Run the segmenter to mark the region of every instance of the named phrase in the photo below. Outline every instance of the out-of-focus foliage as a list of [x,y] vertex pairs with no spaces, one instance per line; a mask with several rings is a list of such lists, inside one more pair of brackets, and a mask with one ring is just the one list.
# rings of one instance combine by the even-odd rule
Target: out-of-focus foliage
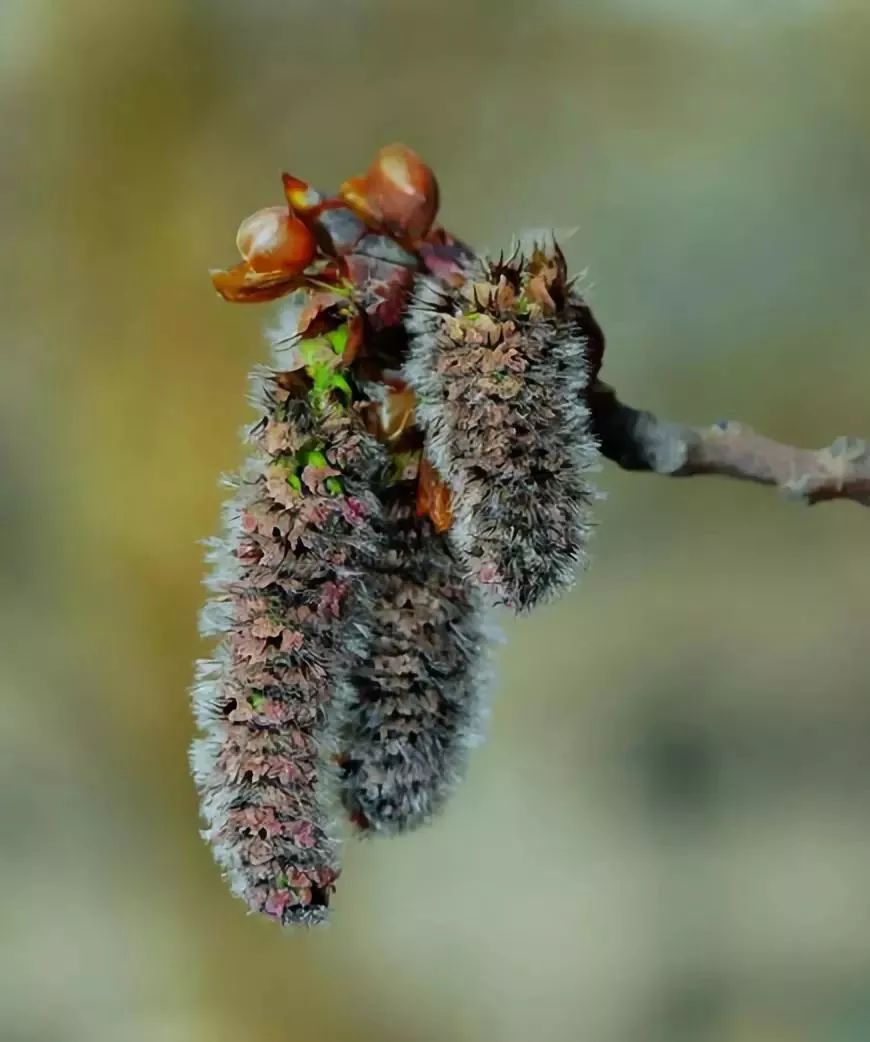
[[238,464],[246,372],[264,353],[258,331],[270,308],[228,308],[213,295],[206,269],[232,262],[239,218],[280,198],[282,168],[330,188],[366,165],[378,144],[405,139],[439,171],[445,222],[475,244],[497,248],[523,227],[581,228],[566,248],[573,267],[590,266],[591,300],[610,337],[604,375],[628,399],[692,421],[736,415],[783,439],[819,445],[839,433],[870,434],[870,8],[861,0],[785,4],[550,0],[299,2],[12,0],[0,8],[3,363],[0,399],[2,798],[0,1033],[5,1042],[437,1042],[858,1042],[870,1036],[870,817],[867,516],[847,503],[801,511],[759,488],[622,475],[608,467],[592,572],[571,596],[507,627],[490,737],[448,813],[423,833],[348,849],[339,915],[326,933],[286,935],[230,899],[197,832],[196,802],[185,759],[192,726],[187,702],[203,568],[197,540],[216,529],[220,495],[214,477]]

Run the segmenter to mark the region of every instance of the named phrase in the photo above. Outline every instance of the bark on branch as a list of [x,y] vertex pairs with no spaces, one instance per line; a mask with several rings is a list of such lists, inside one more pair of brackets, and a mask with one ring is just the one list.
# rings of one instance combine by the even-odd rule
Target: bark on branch
[[816,450],[798,448],[773,441],[734,421],[720,422],[708,427],[695,427],[661,420],[651,413],[635,409],[619,401],[613,388],[598,382],[590,397],[594,425],[604,455],[626,470],[643,470],[674,477],[710,474],[776,486],[789,496],[811,504],[831,499],[846,499],[870,507],[870,441],[861,438],[839,437],[830,446]]

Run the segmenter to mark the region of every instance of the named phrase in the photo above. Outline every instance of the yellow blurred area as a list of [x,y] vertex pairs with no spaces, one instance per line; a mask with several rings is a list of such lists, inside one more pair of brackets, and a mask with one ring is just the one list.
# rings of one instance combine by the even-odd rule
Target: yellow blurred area
[[260,335],[270,307],[231,308],[213,295],[206,270],[233,262],[236,224],[253,209],[280,201],[282,169],[329,188],[365,168],[378,145],[403,139],[438,171],[445,223],[471,242],[497,249],[527,227],[579,228],[565,247],[610,338],[604,376],[630,402],[692,423],[737,417],[782,440],[820,446],[839,434],[870,435],[870,9],[865,0],[538,0],[354,0],[230,3],[226,0],[9,0],[0,7],[3,365],[0,392],[1,631],[0,1040],[15,1042],[865,1042],[870,1038],[870,659],[867,655],[870,517],[851,503],[803,509],[764,489],[711,480],[672,481],[605,468],[594,568],[570,596],[524,620],[505,620],[489,737],[445,815],[425,831],[393,841],[349,844],[330,928],[286,935],[230,897],[202,841],[185,754],[193,731],[188,704],[203,568],[198,540],[217,529],[220,475],[239,464],[247,370],[264,356]]

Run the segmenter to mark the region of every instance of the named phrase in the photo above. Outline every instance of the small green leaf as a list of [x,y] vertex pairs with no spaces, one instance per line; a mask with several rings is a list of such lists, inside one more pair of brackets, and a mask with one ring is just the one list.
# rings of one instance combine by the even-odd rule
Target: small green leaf
[[314,366],[318,365],[318,359],[324,348],[329,346],[328,341],[322,337],[311,337],[302,339],[299,346],[299,350],[302,360],[309,366]]
[[256,711],[261,707],[266,700],[265,694],[260,690],[254,690],[248,695],[247,700],[250,706]]
[[344,490],[343,483],[338,477],[330,476],[324,483],[327,492],[333,495],[340,495]]
[[344,376],[339,373],[333,373],[332,380],[332,386],[338,391],[346,396],[346,400],[349,404],[352,398],[352,388]]
[[304,465],[319,468],[328,466],[328,462],[324,454],[319,449],[312,449],[305,452],[302,457]]
[[349,331],[347,323],[327,334],[327,339],[337,355],[342,355],[347,345],[349,338]]
[[332,375],[332,371],[326,364],[321,361],[316,361],[308,366],[307,370],[314,383],[314,388],[321,392],[328,390],[331,382]]

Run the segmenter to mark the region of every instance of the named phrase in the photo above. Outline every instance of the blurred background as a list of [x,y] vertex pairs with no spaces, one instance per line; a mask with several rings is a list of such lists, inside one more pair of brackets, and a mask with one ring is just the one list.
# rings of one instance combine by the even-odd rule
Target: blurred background
[[365,168],[378,145],[403,139],[434,165],[442,185],[444,223],[472,242],[496,249],[525,227],[580,228],[565,246],[610,337],[604,376],[631,402],[691,422],[737,417],[782,440],[820,446],[839,434],[870,435],[870,8],[865,0],[438,0],[251,0],[114,0],[5,0],[0,7],[0,57],[3,344],[0,389],[0,699],[0,939],[0,1038],[6,1042],[860,1042],[870,1039],[870,707],[868,515],[848,502],[802,509],[757,486],[623,474],[606,464],[593,570],[570,596],[522,621],[506,619],[489,736],[448,811],[429,829],[394,841],[349,844],[331,927],[286,935],[230,898],[202,840],[185,754],[193,731],[186,691],[197,654],[202,539],[218,526],[218,474],[238,466],[247,369],[265,356],[259,334],[271,307],[231,308],[212,293],[206,269],[232,262],[238,220],[279,199],[283,168],[328,188]]

